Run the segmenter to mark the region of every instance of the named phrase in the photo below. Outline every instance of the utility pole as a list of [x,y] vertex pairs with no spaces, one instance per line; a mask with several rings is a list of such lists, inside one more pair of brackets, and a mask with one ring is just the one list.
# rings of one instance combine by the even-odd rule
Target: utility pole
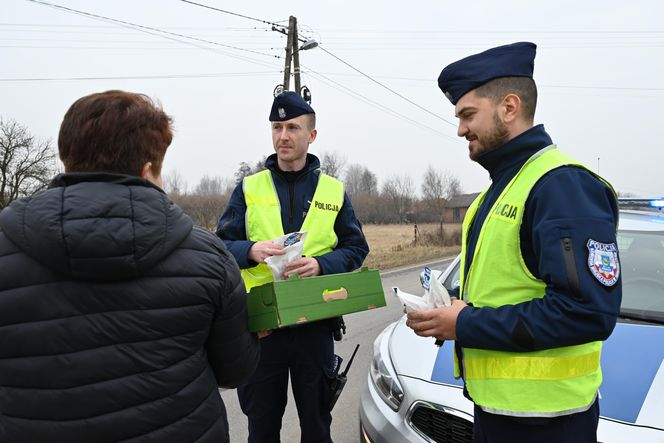
[[295,78],[295,91],[300,94],[301,85],[300,76],[299,53],[299,47],[298,43],[299,41],[298,37],[297,24],[297,19],[291,15],[290,20],[292,20],[293,26],[293,46],[292,50],[293,54],[294,74]]
[[300,51],[314,48],[318,46],[318,42],[312,39],[304,39],[298,36],[297,23],[296,17],[290,15],[289,20],[288,33],[281,27],[272,26],[272,30],[287,35],[286,55],[285,58],[283,84],[277,86],[274,91],[275,95],[283,91],[290,90],[291,67],[293,64],[294,82],[294,91],[301,95],[307,102],[311,103],[311,94],[309,89],[301,84],[299,56]]
[[[284,73],[283,90],[289,90],[291,69],[291,65],[293,56],[293,52],[297,53],[297,48],[293,48],[297,41],[295,36],[297,31],[296,32],[297,21],[296,17],[290,15],[289,20],[289,26],[286,50]],[[299,61],[299,56],[297,57],[298,61]],[[299,65],[297,69],[299,70]]]

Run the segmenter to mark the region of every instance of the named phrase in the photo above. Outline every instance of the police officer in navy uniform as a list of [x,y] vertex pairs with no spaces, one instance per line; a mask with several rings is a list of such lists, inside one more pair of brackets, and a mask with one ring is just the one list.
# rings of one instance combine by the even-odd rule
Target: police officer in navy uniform
[[602,342],[613,332],[621,301],[620,268],[616,243],[618,212],[616,194],[606,181],[557,149],[542,125],[533,126],[537,90],[532,78],[536,46],[525,41],[487,50],[450,64],[439,74],[438,85],[454,106],[459,121],[458,135],[467,139],[470,158],[490,172],[491,184],[470,207],[463,223],[460,295],[449,307],[409,314],[407,324],[420,336],[433,336],[440,340],[455,340],[455,373],[464,379],[464,392],[474,403],[474,433],[476,442],[595,442],[599,416],[598,389],[601,382],[600,354]]
[[[308,152],[309,145],[316,137],[314,109],[295,92],[287,91],[275,97],[269,117],[275,153],[266,159],[266,170],[245,178],[235,189],[217,227],[217,234],[224,242],[239,264],[247,289],[271,281],[272,275],[264,263],[267,257],[284,253],[283,248],[272,240],[289,232],[307,231],[303,257],[288,264],[284,277],[296,273],[301,277],[348,272],[360,267],[369,250],[359,222],[341,182],[321,172],[318,158]],[[248,383],[237,389],[242,410],[248,416],[249,442],[279,442],[282,419],[286,404],[289,374],[300,422],[301,442],[331,442],[330,384],[334,375],[333,335],[339,323],[337,318],[259,333],[261,340],[261,355],[258,368]]]

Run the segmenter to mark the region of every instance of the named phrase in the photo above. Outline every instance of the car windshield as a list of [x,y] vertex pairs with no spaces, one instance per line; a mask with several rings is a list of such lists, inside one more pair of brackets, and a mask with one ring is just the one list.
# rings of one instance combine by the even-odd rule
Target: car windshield
[[621,265],[623,296],[621,308],[621,314],[626,317],[643,320],[658,321],[664,321],[664,232],[632,231],[618,231],[618,245]]

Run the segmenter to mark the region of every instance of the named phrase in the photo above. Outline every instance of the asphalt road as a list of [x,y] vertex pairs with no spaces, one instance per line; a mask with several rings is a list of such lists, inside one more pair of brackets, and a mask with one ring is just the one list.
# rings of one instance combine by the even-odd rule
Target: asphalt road
[[[360,347],[348,375],[348,381],[333,411],[332,436],[335,443],[355,443],[359,441],[359,425],[358,416],[360,387],[367,382],[367,376],[373,353],[373,342],[377,336],[386,326],[403,316],[403,308],[399,304],[397,299],[392,293],[391,288],[397,286],[404,291],[420,295],[423,291],[418,278],[425,264],[380,273],[387,305],[383,308],[343,316],[347,325],[347,333],[342,341],[335,344],[335,353],[344,358],[343,368],[359,342]],[[235,390],[225,390],[221,394],[227,409],[231,442],[247,442],[247,421],[240,409]],[[299,423],[293,398],[290,394],[282,425],[281,441],[285,443],[296,443],[300,441]],[[452,258],[427,264],[433,269],[444,270]]]

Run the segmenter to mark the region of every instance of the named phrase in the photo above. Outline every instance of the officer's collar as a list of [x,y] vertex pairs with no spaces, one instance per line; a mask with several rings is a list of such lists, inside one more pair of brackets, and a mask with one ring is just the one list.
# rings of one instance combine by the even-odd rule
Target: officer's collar
[[[304,168],[299,171],[294,171],[297,176],[320,168],[320,162],[318,158],[313,154],[307,153],[306,162]],[[292,171],[283,171],[279,168],[278,164],[277,153],[271,155],[266,159],[265,164],[266,168],[278,174],[283,175],[286,173]]]

